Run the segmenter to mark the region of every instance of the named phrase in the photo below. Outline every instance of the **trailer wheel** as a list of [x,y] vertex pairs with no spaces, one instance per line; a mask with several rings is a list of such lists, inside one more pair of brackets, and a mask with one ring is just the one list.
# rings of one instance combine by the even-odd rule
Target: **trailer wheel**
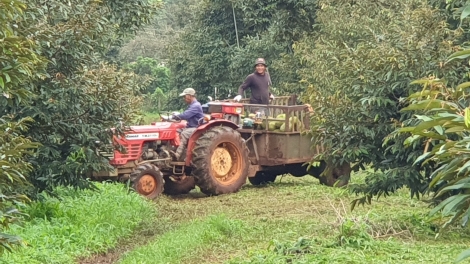
[[151,164],[143,164],[136,167],[130,176],[130,180],[132,184],[133,189],[138,193],[149,199],[154,199],[162,193],[164,184],[163,176],[159,168]]
[[274,182],[276,180],[277,176],[277,175],[271,172],[259,171],[257,171],[254,177],[248,177],[249,182],[253,185],[256,186],[262,185]]
[[342,187],[348,184],[350,179],[351,168],[349,163],[343,163],[342,165],[334,167],[333,169],[327,172],[323,175],[319,177],[318,178],[321,184],[329,186],[340,187]]
[[164,176],[165,183],[164,186],[164,193],[170,195],[188,194],[191,190],[195,188],[195,181],[194,177],[190,176],[186,176],[184,175],[182,176]]
[[300,163],[296,164],[289,164],[285,166],[286,168],[287,173],[288,173],[295,177],[302,177],[309,174],[307,171],[307,166],[303,166],[302,167],[303,163]]
[[249,167],[248,149],[240,134],[236,131],[229,127],[223,126],[217,126],[209,129],[197,140],[192,153],[192,174],[195,178],[197,184],[203,193],[210,195],[216,195],[237,192],[246,182]]

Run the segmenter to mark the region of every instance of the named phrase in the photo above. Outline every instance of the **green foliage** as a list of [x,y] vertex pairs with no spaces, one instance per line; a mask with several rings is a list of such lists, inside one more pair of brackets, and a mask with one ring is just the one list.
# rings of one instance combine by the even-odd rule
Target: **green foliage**
[[109,137],[106,129],[114,126],[122,117],[127,123],[137,119],[140,101],[140,90],[147,85],[147,81],[132,73],[126,72],[104,62],[108,52],[118,39],[133,33],[138,28],[148,22],[154,7],[148,0],[116,1],[73,0],[66,3],[62,1],[26,1],[25,19],[17,22],[19,39],[34,36],[34,42],[37,47],[35,52],[48,59],[47,71],[43,78],[26,82],[21,86],[27,90],[30,104],[24,105],[9,104],[6,97],[0,97],[0,105],[4,106],[2,110],[11,113],[16,121],[26,117],[32,117],[35,121],[27,134],[32,140],[42,144],[35,156],[30,160],[34,167],[31,177],[34,185],[40,189],[44,189],[61,184],[88,187],[88,182],[82,180],[92,171],[104,169],[108,167],[97,154],[94,142],[98,140],[105,142]]
[[167,0],[163,2],[162,8],[157,11],[155,16],[151,23],[138,32],[134,38],[128,40],[119,50],[119,59],[124,62],[134,62],[139,56],[151,58],[161,61],[166,61],[169,55],[168,50],[171,46],[175,45],[184,28],[192,22],[194,18],[194,11],[201,0]]
[[315,114],[312,121],[312,133],[315,143],[321,142],[327,146],[327,151],[318,156],[317,159],[333,159],[339,162],[344,161],[355,163],[355,169],[363,168],[370,163],[376,171],[369,176],[364,184],[352,185],[353,192],[368,194],[358,202],[370,201],[372,195],[386,195],[404,186],[410,187],[412,195],[419,195],[425,191],[427,183],[419,168],[412,165],[414,161],[422,152],[422,146],[417,141],[413,148],[402,148],[405,136],[395,134],[389,135],[398,127],[407,124],[410,114],[401,113],[400,109],[406,106],[402,99],[418,89],[415,85],[409,84],[419,76],[435,76],[446,72],[447,81],[454,84],[459,78],[457,74],[459,66],[442,65],[454,47],[452,40],[453,32],[448,31],[445,24],[446,18],[439,10],[433,8],[423,1],[395,1],[391,4],[374,1],[347,1],[325,0],[317,2],[321,9],[317,11],[316,25],[317,31],[307,36],[296,44],[294,50],[303,67],[300,74],[304,84],[308,86],[304,100],[314,106]]
[[146,89],[143,90],[143,93],[155,93],[156,89],[160,89],[164,92],[169,92],[169,77],[170,73],[168,68],[160,64],[157,60],[152,58],[148,58],[138,57],[137,60],[129,64],[124,67],[133,71],[137,74],[150,77],[152,80]]
[[[367,207],[359,207],[351,213],[347,208],[347,203],[355,195],[343,190],[334,189],[318,184],[318,180],[308,176],[300,178],[286,175],[277,179],[275,183],[263,188],[246,185],[241,192],[227,196],[207,197],[202,200],[193,198],[198,197],[197,193],[188,194],[191,199],[179,199],[175,204],[175,198],[162,196],[155,204],[160,215],[158,222],[152,229],[154,235],[143,242],[144,235],[131,239],[139,242],[137,247],[130,250],[126,242],[105,257],[116,259],[116,252],[123,252],[119,259],[124,263],[151,263],[153,259],[162,259],[166,263],[325,263],[421,263],[426,262],[447,263],[468,246],[469,230],[456,227],[452,227],[456,232],[445,234],[438,240],[434,239],[436,226],[427,216],[428,209],[425,202],[409,198],[408,191],[403,189],[393,194],[386,200],[380,200]],[[104,257],[97,254],[95,258],[88,259],[84,261],[93,264]],[[354,173],[352,180],[363,181],[363,173]],[[340,243],[342,237],[344,242]]]
[[27,189],[29,184],[27,174],[33,169],[26,159],[32,155],[34,149],[38,147],[38,144],[32,143],[29,139],[22,136],[21,134],[28,130],[28,124],[32,119],[24,119],[17,122],[11,122],[6,116],[0,119],[0,187],[0,223],[1,227],[0,236],[0,256],[6,250],[11,251],[14,245],[22,244],[20,237],[12,235],[6,233],[12,223],[18,222],[22,214],[19,210],[22,205],[30,200],[23,194]]
[[315,13],[316,1],[306,0],[291,0],[249,1],[241,0],[233,2],[212,0],[203,0],[194,11],[194,22],[186,26],[177,43],[171,46],[169,63],[172,74],[172,87],[178,90],[188,87],[193,87],[204,97],[209,95],[214,96],[214,91],[217,87],[217,98],[233,97],[246,76],[253,71],[253,61],[258,57],[263,57],[267,60],[270,74],[272,78],[275,94],[296,93],[301,93],[301,88],[298,84],[299,79],[295,67],[298,62],[293,56],[293,52],[291,46],[304,32],[312,29]]
[[[20,222],[22,213],[18,210],[24,203],[30,201],[24,194],[29,187],[27,175],[32,171],[32,166],[27,160],[39,145],[22,135],[27,132],[32,121],[30,117],[16,118],[4,110],[0,119],[0,226],[0,256],[7,250],[11,251],[15,245],[23,244],[18,236],[8,234],[11,223]],[[5,110],[5,107],[12,106],[20,107],[29,103],[31,81],[44,77],[45,61],[38,53],[38,48],[32,35],[22,35],[18,25],[27,19],[24,12],[26,5],[21,1],[0,1],[0,49],[4,52],[0,53],[0,109]]]
[[97,184],[98,191],[72,189],[63,187],[55,189],[53,193],[56,198],[42,193],[40,199],[32,203],[25,208],[25,212],[30,215],[22,226],[14,226],[13,231],[23,237],[29,246],[17,249],[14,253],[8,253],[0,258],[0,262],[5,263],[75,263],[77,257],[81,257],[104,251],[117,245],[119,240],[129,236],[144,221],[149,221],[156,216],[153,204],[134,193],[129,193],[123,184]]
[[[423,90],[412,95],[408,99],[411,104],[402,111],[416,111],[421,114],[414,117],[420,121],[414,126],[409,126],[399,129],[398,132],[411,134],[405,143],[409,145],[416,141],[424,139],[427,143],[424,153],[414,162],[420,164],[435,164],[435,170],[429,176],[429,187],[433,192],[433,199],[439,203],[429,214],[434,215],[440,212],[441,217],[448,219],[443,225],[444,229],[461,218],[463,227],[467,225],[470,214],[470,197],[468,189],[470,188],[470,134],[470,114],[468,89],[470,86],[468,81],[454,87],[449,87],[445,81],[438,79],[431,80],[422,80],[416,82],[423,84]],[[449,61],[469,56],[468,50],[457,52],[450,56]],[[462,260],[466,255],[465,251],[457,260]]]
[[169,69],[161,64],[157,60],[152,58],[148,58],[138,57],[136,61],[135,61],[124,66],[126,68],[131,70],[135,73],[149,79],[150,81],[147,86],[143,88],[144,98],[142,110],[146,112],[158,112],[162,110],[167,110],[167,95],[170,91],[169,83],[170,73]]

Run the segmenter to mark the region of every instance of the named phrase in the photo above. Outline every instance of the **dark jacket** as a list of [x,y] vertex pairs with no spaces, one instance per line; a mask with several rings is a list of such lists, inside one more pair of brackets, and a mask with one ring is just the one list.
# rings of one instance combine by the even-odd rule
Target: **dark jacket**
[[266,72],[264,75],[261,75],[256,72],[252,73],[252,74],[248,75],[242,85],[239,87],[238,94],[241,96],[246,89],[251,88],[251,92],[250,103],[253,104],[269,104],[270,95],[269,88],[270,82],[270,78],[269,73]]

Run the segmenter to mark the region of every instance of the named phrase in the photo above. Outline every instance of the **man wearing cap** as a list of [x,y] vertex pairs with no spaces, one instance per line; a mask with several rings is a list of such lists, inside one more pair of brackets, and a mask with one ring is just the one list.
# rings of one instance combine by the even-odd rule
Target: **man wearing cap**
[[186,120],[187,124],[186,128],[180,133],[180,144],[177,149],[175,153],[170,152],[175,160],[179,160],[186,145],[188,140],[197,127],[200,119],[204,117],[202,107],[200,103],[197,100],[195,96],[196,92],[193,88],[187,88],[179,95],[183,97],[184,101],[189,105],[187,109],[181,114],[173,115],[173,119],[180,120]]
[[266,105],[269,104],[269,100],[274,97],[269,91],[269,87],[271,84],[271,82],[269,74],[266,70],[267,64],[263,58],[258,58],[255,62],[255,70],[253,74],[248,75],[242,85],[239,87],[238,94],[234,99],[236,101],[240,101],[243,93],[246,89],[251,88],[250,104],[262,104]]

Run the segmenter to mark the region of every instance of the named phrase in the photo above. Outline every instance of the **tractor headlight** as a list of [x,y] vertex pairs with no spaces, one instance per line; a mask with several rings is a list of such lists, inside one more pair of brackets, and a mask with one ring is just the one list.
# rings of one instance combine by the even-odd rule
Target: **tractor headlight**
[[242,114],[243,110],[241,107],[237,107],[236,109],[235,107],[235,112],[238,114]]

